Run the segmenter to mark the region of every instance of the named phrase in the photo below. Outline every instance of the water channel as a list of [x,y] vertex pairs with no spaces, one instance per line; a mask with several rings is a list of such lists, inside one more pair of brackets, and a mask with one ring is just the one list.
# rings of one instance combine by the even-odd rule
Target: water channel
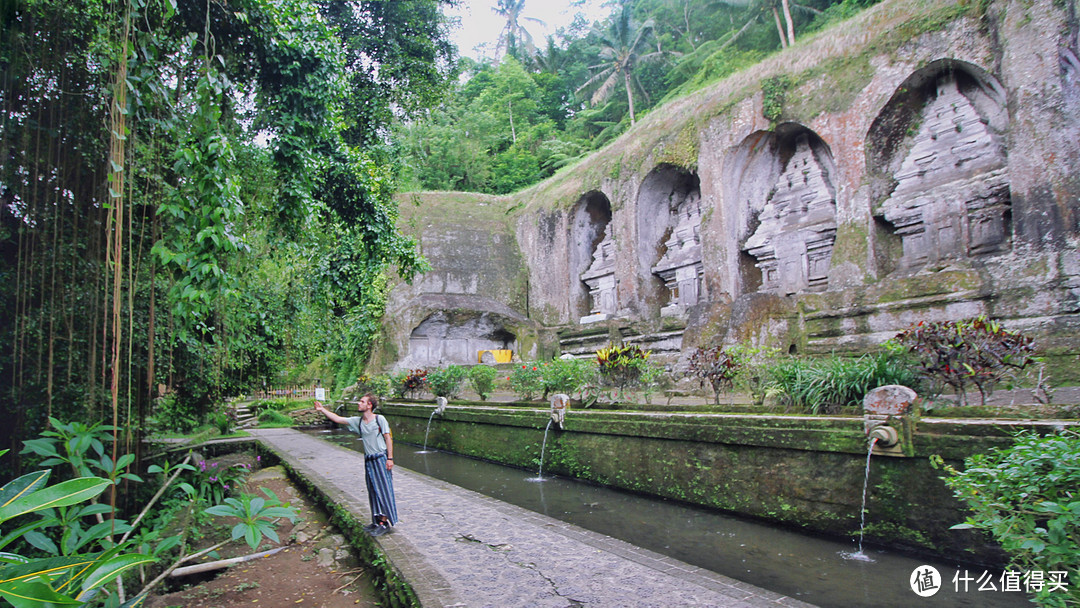
[[[857,543],[818,537],[681,503],[631,493],[550,475],[537,484],[536,473],[454,454],[429,450],[424,454],[419,447],[395,441],[395,461],[397,465],[574,525],[619,539],[741,581],[824,607],[849,608],[883,607],[1030,607],[1024,592],[1001,592],[1001,568],[988,571],[997,591],[979,591],[976,581],[984,572],[984,567],[911,557],[867,546],[863,551],[873,562],[847,559],[842,556],[856,551]],[[912,592],[909,580],[916,567],[931,565],[941,574],[940,591],[925,599]],[[358,437],[340,430],[319,435],[351,449],[363,450]],[[956,575],[973,577],[966,593],[961,579],[958,592],[952,578]]]

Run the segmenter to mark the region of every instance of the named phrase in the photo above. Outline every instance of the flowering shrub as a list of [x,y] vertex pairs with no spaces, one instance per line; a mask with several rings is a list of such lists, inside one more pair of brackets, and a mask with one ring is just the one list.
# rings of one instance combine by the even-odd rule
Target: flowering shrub
[[402,397],[407,396],[411,398],[418,398],[421,392],[426,388],[428,371],[423,369],[416,369],[396,375],[395,377],[395,386],[394,390],[395,394]]
[[[251,467],[244,463],[222,467],[216,462],[209,462],[202,460],[197,463],[194,473],[193,484],[196,501],[205,501],[212,505],[220,504],[238,485],[247,475],[251,471]],[[261,457],[257,457],[257,462],[261,462]]]
[[538,367],[541,374],[544,395],[563,393],[569,395],[582,388],[596,372],[594,364],[589,360],[556,358],[542,364]]
[[468,369],[468,379],[473,389],[478,395],[481,401],[486,401],[494,390],[495,382],[498,372],[495,368],[485,365],[476,365]]
[[1003,328],[999,322],[981,317],[957,321],[921,322],[897,335],[893,340],[915,358],[915,365],[932,381],[951,386],[960,397],[962,404],[967,404],[966,387],[973,383],[979,391],[982,405],[997,383],[1008,378],[1034,361],[1034,342],[1032,338]]
[[507,379],[511,388],[518,396],[521,400],[532,400],[543,391],[544,386],[543,381],[543,374],[538,363],[528,363],[516,368]]

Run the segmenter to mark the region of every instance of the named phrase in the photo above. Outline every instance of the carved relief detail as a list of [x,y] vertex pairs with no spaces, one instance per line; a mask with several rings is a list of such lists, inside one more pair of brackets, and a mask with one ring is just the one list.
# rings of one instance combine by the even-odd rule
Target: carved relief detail
[[581,275],[581,280],[588,286],[590,298],[590,315],[581,318],[580,322],[584,324],[608,319],[615,314],[617,308],[615,272],[615,244],[612,238],[612,223],[608,222],[601,241],[593,252],[593,261],[587,270]]
[[787,295],[805,291],[822,291],[827,288],[828,274],[836,231],[836,207],[834,190],[825,169],[815,156],[806,135],[801,135],[796,142],[796,150],[771,192],[768,201],[758,216],[759,224],[756,230],[746,242],[743,249],[756,258],[762,275],[762,291],[771,291]]
[[704,273],[700,232],[702,218],[699,192],[693,190],[678,205],[676,211],[676,224],[670,236],[664,244],[665,252],[661,258],[651,270],[663,280],[670,294],[668,305],[661,309],[661,316],[677,316],[685,313],[686,309],[704,299],[702,290]]
[[1007,246],[1008,238],[1006,220],[1010,202],[1008,173],[1002,148],[968,99],[959,91],[953,78],[945,77],[938,81],[937,97],[924,108],[922,124],[912,147],[895,176],[897,185],[890,197],[882,204],[881,210],[886,220],[893,224],[902,241],[903,252],[899,264],[901,268],[912,268],[943,259],[972,256],[999,251]]

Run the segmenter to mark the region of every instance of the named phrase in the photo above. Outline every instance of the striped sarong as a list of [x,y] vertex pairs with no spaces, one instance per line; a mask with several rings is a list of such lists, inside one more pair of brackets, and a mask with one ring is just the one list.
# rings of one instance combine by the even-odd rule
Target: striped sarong
[[387,460],[385,453],[365,456],[365,473],[366,485],[373,522],[377,522],[381,516],[385,516],[389,521],[391,525],[395,525],[398,520],[393,488],[392,473],[386,469]]

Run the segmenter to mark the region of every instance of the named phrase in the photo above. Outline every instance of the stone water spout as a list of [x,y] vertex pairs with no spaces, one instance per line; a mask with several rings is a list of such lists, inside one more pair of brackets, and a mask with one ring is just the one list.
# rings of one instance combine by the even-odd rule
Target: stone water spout
[[436,408],[434,414],[440,416],[444,414],[448,401],[445,397],[440,396],[436,398]]
[[566,414],[569,408],[569,395],[559,393],[553,396],[551,400],[551,421],[562,431]]
[[891,447],[899,443],[899,432],[893,427],[886,424],[881,424],[870,429],[868,436],[868,440],[876,440],[876,444],[885,448]]
[[911,435],[914,425],[910,410],[918,397],[914,390],[900,385],[887,385],[871,390],[864,399],[864,430],[873,454],[888,456],[911,456]]

